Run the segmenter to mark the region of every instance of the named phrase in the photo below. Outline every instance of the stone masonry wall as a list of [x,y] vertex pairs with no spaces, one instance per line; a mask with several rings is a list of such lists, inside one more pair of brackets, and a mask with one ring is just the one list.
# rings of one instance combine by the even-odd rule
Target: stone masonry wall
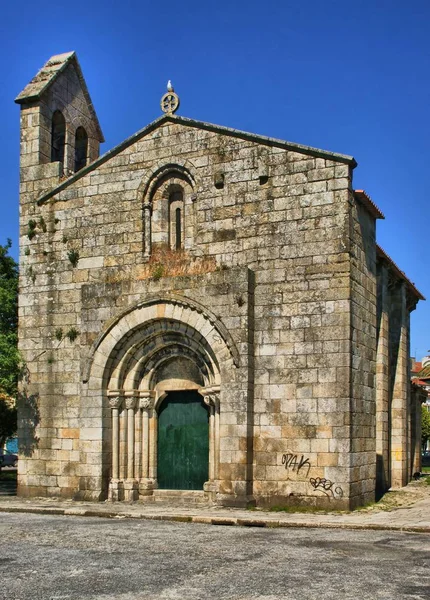
[[[348,494],[346,470],[341,481],[333,481],[331,468],[339,466],[340,448],[333,440],[333,427],[345,427],[349,409],[343,401],[348,384],[349,346],[349,266],[347,253],[341,251],[348,217],[349,166],[276,148],[262,148],[257,144],[171,123],[166,124],[60,192],[57,197],[38,210],[48,224],[47,233],[41,231],[32,242],[22,238],[31,255],[24,259],[36,280],[26,279],[22,306],[28,318],[22,319],[22,332],[31,362],[44,349],[31,378],[47,407],[42,421],[57,425],[39,430],[45,460],[48,455],[58,467],[56,477],[51,475],[49,494],[56,484],[71,492],[76,487],[75,452],[79,444],[73,436],[78,436],[80,340],[57,342],[56,330],[82,329],[80,287],[91,282],[137,279],[142,263],[142,199],[138,192],[142,180],[162,162],[189,162],[197,183],[197,227],[194,252],[213,257],[219,268],[246,266],[256,273],[254,337],[255,346],[254,405],[254,494],[271,503],[270,497],[309,497],[313,503],[326,502],[327,494],[319,492],[320,479],[332,480],[339,489],[334,502],[344,502]],[[214,185],[214,175],[221,170],[225,176],[225,187],[219,191]],[[257,170],[263,161],[270,176],[262,185]],[[48,485],[29,463],[32,481]],[[80,253],[76,268],[69,261],[70,253]],[[306,467],[289,466],[290,454]],[[37,350],[31,344],[37,335]],[[27,214],[23,210],[23,229]],[[210,297],[201,300],[210,304]]]
[[375,495],[376,460],[375,425],[376,401],[375,396],[376,350],[376,284],[375,221],[360,204],[353,204],[351,224],[351,342],[352,368],[350,411],[350,454],[344,461],[349,461],[351,472],[351,493],[353,506],[374,501]]
[[[187,299],[199,307],[202,297],[211,297],[210,312],[217,315],[227,329],[237,350],[234,366],[225,359],[220,365],[222,375],[221,396],[222,408],[220,430],[220,472],[224,483],[219,491],[222,496],[234,493],[249,494],[250,473],[252,462],[252,452],[248,452],[247,443],[248,430],[252,423],[252,398],[249,394],[249,364],[253,356],[252,340],[247,340],[247,333],[252,325],[253,296],[254,286],[252,274],[247,268],[233,268],[204,273],[197,277],[165,277],[158,280],[129,280],[111,284],[89,283],[82,286],[81,355],[89,357],[93,342],[106,322],[110,322],[125,309],[135,306],[143,299],[153,298],[168,299]],[[100,490],[106,483],[110,468],[111,436],[111,417],[106,395],[101,397],[99,386],[94,378],[84,376],[85,382],[81,387],[81,418],[86,428],[81,434],[80,473],[80,496],[87,499],[100,499]],[[82,367],[85,374],[92,362],[84,360]],[[187,322],[190,327],[195,323]]]

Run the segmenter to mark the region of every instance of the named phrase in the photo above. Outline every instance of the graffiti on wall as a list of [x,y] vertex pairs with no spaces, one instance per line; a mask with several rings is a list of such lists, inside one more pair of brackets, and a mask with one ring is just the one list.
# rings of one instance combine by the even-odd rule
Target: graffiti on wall
[[298,455],[290,453],[286,453],[282,455],[282,463],[286,470],[290,470],[297,473],[298,476],[303,468],[306,478],[309,473],[311,466],[309,459],[304,457],[302,454],[299,460]]
[[[284,453],[282,456],[282,464],[286,470],[298,476],[303,475],[306,479],[309,475],[309,473],[312,466],[310,460],[303,455],[299,455],[292,453]],[[344,493],[342,487],[336,484],[332,481],[326,478],[316,477],[312,477],[308,480],[310,485],[315,492],[320,492],[330,498],[341,499]]]
[[309,481],[313,489],[320,492],[324,493],[326,496],[336,498],[343,498],[343,490],[340,486],[336,486],[335,483],[328,479],[324,478],[316,477],[318,478],[310,478]]

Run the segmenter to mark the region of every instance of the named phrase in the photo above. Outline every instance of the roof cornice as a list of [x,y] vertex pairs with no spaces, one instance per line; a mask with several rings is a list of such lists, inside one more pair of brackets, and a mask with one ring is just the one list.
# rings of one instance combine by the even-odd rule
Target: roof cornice
[[389,255],[377,244],[376,247],[376,253],[378,259],[386,262],[388,266],[396,277],[404,282],[409,290],[413,296],[419,300],[425,300],[425,298],[412,282],[408,278],[405,273],[401,270]]

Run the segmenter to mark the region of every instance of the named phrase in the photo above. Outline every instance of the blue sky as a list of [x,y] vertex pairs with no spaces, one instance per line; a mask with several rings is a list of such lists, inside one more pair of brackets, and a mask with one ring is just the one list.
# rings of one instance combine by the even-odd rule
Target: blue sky
[[[387,218],[378,222],[378,241],[426,297],[430,298],[430,282],[427,270],[429,218],[427,182],[430,159],[430,0],[362,0],[353,3],[342,0],[257,0],[203,1],[92,0],[57,3],[11,2],[3,2],[0,26],[0,113],[1,117],[0,172],[3,193],[0,226],[0,243],[12,237],[16,257],[18,242],[18,193],[19,109],[12,100],[51,55],[76,50],[106,139],[103,153],[160,115],[159,100],[170,77],[181,99],[181,115],[355,156],[358,163],[354,176],[354,187],[366,190]],[[421,358],[430,347],[429,325],[430,302],[421,302],[412,316],[411,352]]]

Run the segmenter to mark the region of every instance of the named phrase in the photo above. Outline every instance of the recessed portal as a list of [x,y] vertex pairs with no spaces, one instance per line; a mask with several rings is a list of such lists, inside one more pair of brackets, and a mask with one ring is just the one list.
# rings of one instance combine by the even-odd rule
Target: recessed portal
[[161,406],[158,418],[158,465],[157,470],[158,488],[163,489],[190,490],[202,490],[204,483],[208,480],[209,462],[209,414],[201,395],[195,390],[169,392]]

